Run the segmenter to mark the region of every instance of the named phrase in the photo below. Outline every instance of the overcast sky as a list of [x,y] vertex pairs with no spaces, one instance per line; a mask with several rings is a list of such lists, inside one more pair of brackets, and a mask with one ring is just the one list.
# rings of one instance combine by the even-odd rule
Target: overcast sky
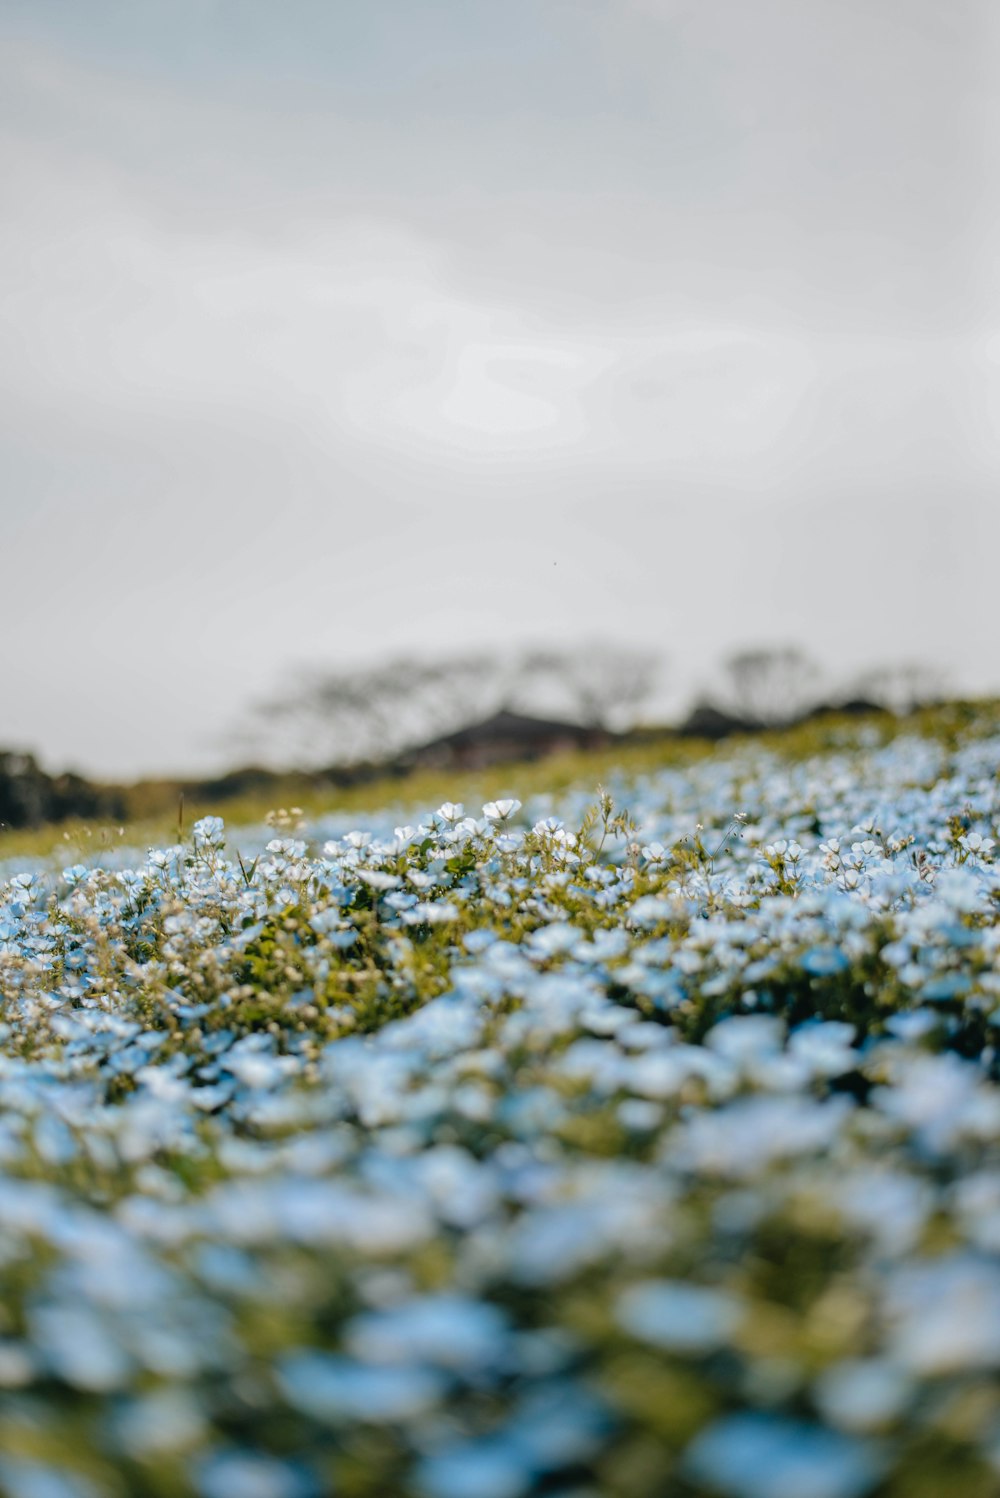
[[988,0],[288,0],[5,0],[0,15],[0,136],[5,224],[0,237],[0,536],[6,625],[0,742],[37,749],[48,765],[119,775],[224,764],[227,730],[294,665],[603,634],[662,647],[676,695],[736,644],[797,641],[839,673],[902,656],[943,664],[964,686],[1000,688],[996,588],[1000,544],[997,16]]

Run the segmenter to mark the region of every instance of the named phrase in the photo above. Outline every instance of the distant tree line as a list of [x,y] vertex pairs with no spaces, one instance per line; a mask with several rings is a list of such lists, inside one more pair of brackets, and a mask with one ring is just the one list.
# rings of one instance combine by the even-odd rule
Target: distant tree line
[[595,640],[574,648],[530,647],[514,654],[472,652],[434,660],[403,656],[370,667],[300,670],[288,688],[257,704],[246,727],[246,742],[257,752],[288,763],[341,764],[388,760],[427,741],[505,709],[528,714],[558,716],[584,727],[618,730],[631,726],[655,685],[662,666],[657,652]]
[[[256,760],[215,779],[144,782],[131,786],[97,784],[75,773],[48,775],[30,753],[0,749],[0,827],[23,828],[72,819],[115,820],[161,814],[182,790],[192,801],[221,802],[243,794],[262,795],[284,778],[308,785],[349,785],[378,773],[405,773],[417,749],[502,711],[545,718],[610,735],[633,729],[646,709],[666,663],[655,651],[594,640],[575,648],[537,646],[506,654],[482,651],[429,660],[404,655],[375,665],[299,671],[283,690],[254,706],[240,740],[241,753]],[[943,697],[946,685],[940,672],[914,662],[873,668],[838,689],[825,683],[820,667],[797,646],[763,645],[732,652],[722,663],[717,684],[695,702],[683,722],[649,730],[712,738],[787,725],[821,712],[885,710],[901,715]],[[267,768],[262,761],[296,767],[290,773]]]
[[747,647],[731,654],[723,660],[720,688],[697,701],[691,715],[714,713],[750,730],[786,726],[819,711],[885,710],[901,715],[941,698],[947,686],[942,672],[918,663],[906,662],[871,668],[839,686],[825,681],[821,666],[801,648],[791,645]]
[[125,799],[121,788],[94,784],[80,775],[69,773],[50,775],[41,768],[32,754],[11,750],[0,750],[0,827],[23,828],[72,819],[120,819],[125,813]]
[[[246,742],[258,753],[289,764],[339,765],[389,761],[425,742],[488,717],[501,709],[560,718],[581,727],[620,731],[635,726],[664,670],[665,660],[655,651],[600,640],[572,648],[532,647],[507,655],[479,651],[430,661],[404,656],[370,667],[300,671],[285,690],[257,704],[247,728]],[[940,697],[945,686],[939,672],[909,662],[870,670],[838,689],[825,682],[821,667],[799,647],[788,645],[762,645],[734,651],[723,661],[717,686],[698,699],[679,731],[719,738],[726,733],[784,726],[818,710],[888,710],[900,714]]]

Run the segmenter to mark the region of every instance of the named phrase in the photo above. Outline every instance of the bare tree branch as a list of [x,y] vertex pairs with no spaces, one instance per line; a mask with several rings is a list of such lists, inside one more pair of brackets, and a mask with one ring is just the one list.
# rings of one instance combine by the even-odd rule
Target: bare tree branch
[[273,757],[292,763],[333,764],[385,759],[437,735],[476,722],[503,707],[567,716],[585,726],[620,727],[631,721],[652,688],[660,663],[654,652],[597,641],[571,649],[533,647],[505,656],[483,650],[430,661],[402,655],[373,666],[298,671],[287,689],[253,707],[247,735]]
[[866,697],[898,714],[904,714],[923,704],[940,699],[947,691],[947,676],[942,669],[925,664],[911,661],[887,664],[871,668],[856,679],[855,689],[859,695]]
[[727,704],[743,719],[769,726],[786,723],[799,716],[812,703],[819,674],[818,666],[798,646],[787,646],[747,648],[731,655],[723,662],[727,680]]
[[525,652],[518,663],[515,691],[522,700],[544,700],[550,712],[554,701],[584,726],[619,728],[631,723],[651,692],[662,669],[662,659],[655,651],[601,641],[591,641],[569,649],[538,647]]

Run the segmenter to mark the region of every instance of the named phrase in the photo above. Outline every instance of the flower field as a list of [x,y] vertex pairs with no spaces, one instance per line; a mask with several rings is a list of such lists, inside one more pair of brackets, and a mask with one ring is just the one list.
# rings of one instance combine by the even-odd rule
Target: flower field
[[371,816],[358,829],[323,817],[305,826],[231,832],[208,816],[182,845],[12,874],[0,888],[0,1486],[8,1498],[322,1498],[326,1493],[384,1498],[709,1498],[988,1498],[1000,1490],[1000,860],[1000,729],[988,713],[956,735],[877,737],[846,727],[837,746],[804,757],[761,743],[720,749],[697,762],[561,794]]

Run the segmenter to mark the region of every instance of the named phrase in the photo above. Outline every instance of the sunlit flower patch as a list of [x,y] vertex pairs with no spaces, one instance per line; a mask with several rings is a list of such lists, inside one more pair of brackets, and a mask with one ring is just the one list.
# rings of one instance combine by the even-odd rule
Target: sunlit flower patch
[[804,760],[743,748],[593,793],[388,814],[360,828],[276,822],[263,835],[204,818],[184,845],[11,877],[0,888],[0,1491],[18,1498],[181,1494],[209,1498],[319,1498],[328,1493],[453,1498],[670,1494],[724,1498],[986,1498],[1000,1489],[1000,988],[999,739],[981,730],[955,745],[904,736]]

